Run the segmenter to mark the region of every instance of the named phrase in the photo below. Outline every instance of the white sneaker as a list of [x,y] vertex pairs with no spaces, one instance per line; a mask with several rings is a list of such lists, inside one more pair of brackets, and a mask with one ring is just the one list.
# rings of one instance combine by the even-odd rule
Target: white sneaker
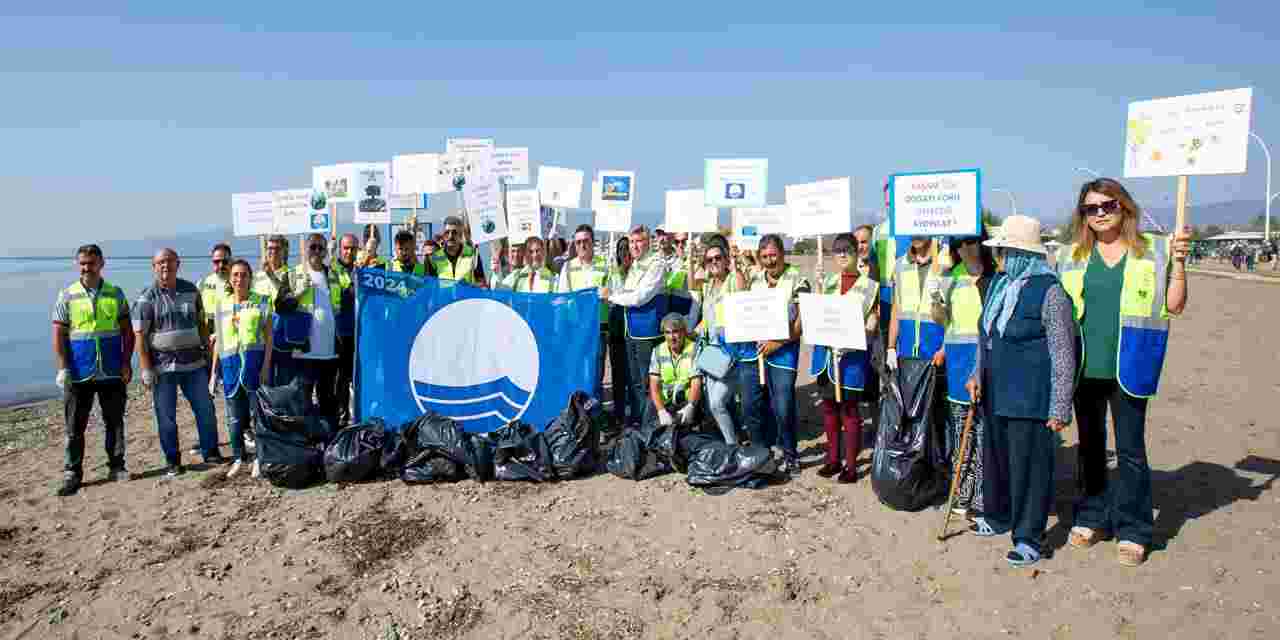
[[252,435],[253,434],[246,433],[244,436],[244,444],[247,449],[256,450],[256,442]]
[[242,464],[242,460],[237,460],[233,462],[230,468],[226,474],[226,478],[232,478],[240,471]]
[[260,466],[258,460],[255,459],[252,469],[251,478],[259,478],[261,474],[260,471]]

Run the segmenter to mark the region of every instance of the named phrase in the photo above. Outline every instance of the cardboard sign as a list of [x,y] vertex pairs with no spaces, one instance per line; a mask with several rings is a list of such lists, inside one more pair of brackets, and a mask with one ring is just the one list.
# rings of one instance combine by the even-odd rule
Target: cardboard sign
[[850,232],[852,228],[851,205],[852,178],[841,178],[796,185],[786,185],[785,190],[786,205],[791,217],[791,236],[803,237]]
[[537,187],[541,204],[546,207],[576,208],[580,206],[581,196],[584,180],[584,173],[579,170],[547,166],[540,166],[537,179]]
[[[393,156],[390,169],[391,175],[391,194],[417,194],[438,193],[442,191],[438,189],[440,162],[440,154],[425,153]],[[445,191],[453,189],[451,183]]]
[[487,164],[491,156],[487,154],[473,156],[473,163],[463,189],[463,199],[471,227],[471,236],[474,243],[481,244],[507,236],[506,221],[501,209],[501,186]]
[[233,224],[233,232],[235,236],[244,236],[265,235],[273,233],[273,192],[256,192],[232,194]]
[[1239,89],[1136,102],[1129,104],[1125,150],[1124,177],[1141,177],[1235,174],[1246,173],[1252,99],[1252,88]]
[[323,194],[329,202],[353,202],[357,197],[357,193],[354,189],[356,163],[345,163],[341,164],[313,167],[313,190]]
[[509,228],[508,237],[511,243],[516,244],[522,243],[529,237],[540,237],[541,227],[541,216],[537,189],[509,189],[506,195],[507,215]]
[[713,232],[717,231],[718,209],[706,206],[703,190],[668,190],[665,195],[665,217],[663,229],[668,232]]
[[762,290],[733,293],[724,297],[725,323],[725,341],[732,343],[774,340],[787,340],[790,336],[789,313],[789,293],[781,289],[762,289]]
[[391,222],[390,210],[387,198],[389,191],[388,181],[389,163],[368,163],[355,166],[354,174],[354,193],[357,199],[355,205],[354,224],[387,224]]
[[706,159],[704,171],[704,185],[705,205],[713,207],[763,207],[766,203],[767,191],[768,159]]
[[890,235],[903,237],[916,236],[976,236],[981,234],[981,179],[979,169],[956,171],[893,174],[890,178]]
[[529,157],[529,148],[498,148],[493,151],[493,160],[492,171],[504,184],[530,184]]
[[310,233],[328,233],[331,228],[331,219],[327,207],[327,195],[308,188],[272,191],[272,206],[273,232],[286,235]]
[[863,300],[861,296],[856,294],[842,295],[826,295],[807,293],[799,293],[799,308],[803,334],[802,340],[808,344],[819,345],[846,350],[866,350],[865,320],[862,309]]

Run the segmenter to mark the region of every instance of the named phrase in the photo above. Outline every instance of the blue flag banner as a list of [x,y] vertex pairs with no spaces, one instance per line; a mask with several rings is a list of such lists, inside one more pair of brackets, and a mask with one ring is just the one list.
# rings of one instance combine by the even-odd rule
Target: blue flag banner
[[517,419],[540,430],[561,413],[573,391],[593,392],[599,345],[598,295],[593,289],[567,294],[536,294],[494,291],[453,282],[373,269],[357,270],[357,419],[382,418],[391,430],[422,415],[427,410],[456,419],[469,432],[489,432]]

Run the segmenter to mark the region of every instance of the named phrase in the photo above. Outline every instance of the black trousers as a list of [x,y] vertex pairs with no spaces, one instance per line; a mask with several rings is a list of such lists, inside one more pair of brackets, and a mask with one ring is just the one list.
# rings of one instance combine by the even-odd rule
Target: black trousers
[[[1077,389],[1074,402],[1078,426],[1079,442],[1077,477],[1080,489],[1080,498],[1075,509],[1075,525],[1095,529],[1113,531],[1118,540],[1133,542],[1149,547],[1153,540],[1154,515],[1151,474],[1145,443],[1145,421],[1148,399],[1135,398],[1124,392],[1116,381],[1084,378]],[[1109,483],[1106,461],[1108,407],[1114,424],[1117,468]]]
[[988,415],[983,432],[983,450],[984,516],[989,525],[998,532],[1011,531],[1013,544],[1025,543],[1039,552],[1054,494],[1054,472],[1056,439],[1044,420],[1006,418],[998,415]]
[[609,362],[611,382],[611,392],[614,416],[619,422],[625,424],[629,406],[633,415],[638,414],[640,409],[631,404],[632,390],[630,380],[630,366],[625,337],[624,312],[622,307],[612,307],[610,311],[609,336]]
[[638,426],[642,416],[649,404],[648,390],[649,380],[649,370],[653,350],[661,343],[662,338],[644,339],[627,338],[626,343],[632,393],[631,401],[632,415],[629,421],[633,426]]
[[354,355],[355,347],[354,336],[338,336],[337,341],[337,355],[338,353],[335,393],[339,424],[350,422],[351,414],[350,409],[353,390],[352,386],[354,370]]
[[128,391],[122,380],[112,380],[77,383],[68,383],[64,391],[64,406],[66,435],[64,469],[82,478],[85,440],[85,434],[95,395],[98,400],[105,426],[104,444],[110,467],[119,468],[124,467],[126,446],[124,430],[124,416]]
[[335,393],[339,359],[315,359],[293,358],[297,371],[297,378],[301,381],[304,392],[309,398],[314,392],[318,409],[322,415],[333,421],[335,429],[337,424],[338,410]]

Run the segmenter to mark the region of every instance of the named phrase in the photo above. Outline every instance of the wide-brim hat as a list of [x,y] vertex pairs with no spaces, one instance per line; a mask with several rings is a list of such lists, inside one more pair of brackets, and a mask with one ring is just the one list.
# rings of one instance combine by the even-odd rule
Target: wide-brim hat
[[992,238],[984,242],[985,246],[996,248],[1017,249],[1044,255],[1048,255],[1048,251],[1041,240],[1041,223],[1037,220],[1027,216],[1015,215],[1007,218],[999,228],[992,234]]

